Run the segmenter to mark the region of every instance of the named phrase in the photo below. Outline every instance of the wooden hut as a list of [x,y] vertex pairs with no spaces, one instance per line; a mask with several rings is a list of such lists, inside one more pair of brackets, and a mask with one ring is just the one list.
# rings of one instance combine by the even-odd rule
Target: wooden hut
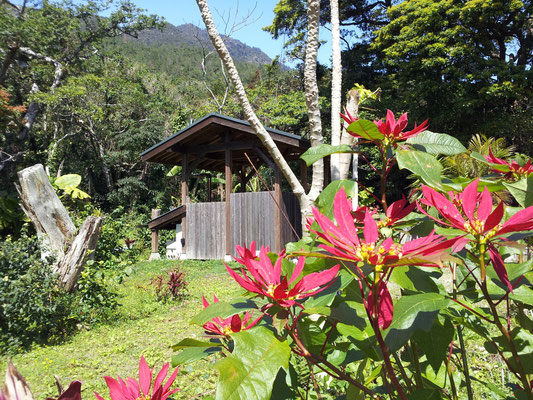
[[[182,166],[181,183],[182,205],[161,215],[154,214],[148,226],[152,231],[152,252],[157,252],[158,231],[164,229],[177,229],[178,237],[181,230],[181,257],[192,259],[221,259],[236,255],[235,245],[248,245],[255,240],[258,246],[269,246],[272,250],[280,251],[286,243],[296,240],[301,234],[301,220],[298,199],[291,193],[282,193],[282,175],[248,122],[214,113],[208,115],[145,151],[141,155],[142,161]],[[223,202],[191,203],[188,196],[190,176],[195,169],[225,173],[225,193]],[[274,169],[275,183],[269,191],[234,193],[232,189],[232,177],[238,175],[243,189],[254,173],[253,169],[247,173],[252,162],[257,169],[262,164]],[[266,128],[287,161],[300,160],[300,155],[309,148],[309,142],[301,137],[277,130]],[[302,183],[306,186],[306,167],[302,162]]]

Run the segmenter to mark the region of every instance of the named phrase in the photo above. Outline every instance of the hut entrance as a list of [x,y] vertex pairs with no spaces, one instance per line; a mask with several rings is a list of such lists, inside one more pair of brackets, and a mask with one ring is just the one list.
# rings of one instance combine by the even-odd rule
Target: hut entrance
[[[281,193],[282,176],[248,122],[217,114],[210,114],[147,150],[141,154],[142,161],[161,163],[171,166],[180,165],[182,169],[181,180],[181,206],[162,215],[154,216],[148,225],[156,239],[160,229],[176,229],[176,240],[168,253],[172,257],[199,259],[220,259],[235,255],[235,245],[248,245],[255,240],[258,246],[263,245],[279,252],[286,243],[296,240],[301,234],[301,227],[299,203],[293,193]],[[193,172],[198,169],[224,174],[224,201],[192,203],[189,198],[189,181]],[[309,146],[309,142],[301,137],[277,130],[266,128],[286,159],[296,161]],[[254,173],[245,173],[251,162],[257,168],[262,165],[272,168],[275,176],[273,188],[268,192],[245,192],[246,184]],[[240,193],[234,193],[232,183],[234,174],[240,178]],[[306,183],[306,168],[302,161],[302,183]],[[209,184],[208,199],[211,200],[211,185]]]

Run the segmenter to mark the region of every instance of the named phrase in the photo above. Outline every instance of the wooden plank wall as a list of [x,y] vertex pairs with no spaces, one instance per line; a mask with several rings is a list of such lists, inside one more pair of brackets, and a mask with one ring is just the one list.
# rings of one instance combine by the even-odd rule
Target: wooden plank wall
[[[273,252],[275,245],[275,225],[274,220],[276,204],[268,192],[231,193],[231,241],[232,255],[236,256],[235,245],[250,246],[252,241],[256,241],[256,249],[268,245]],[[191,259],[223,259],[225,254],[225,202],[212,202],[210,203],[188,203],[186,225],[187,229],[186,246],[187,257]],[[301,235],[301,221],[299,204],[297,198],[291,193],[283,193],[283,207],[296,231]],[[282,229],[281,233],[284,243],[297,240],[285,217],[282,217]]]
[[232,211],[231,219],[232,221],[232,247],[233,251],[232,255],[236,256],[235,245],[245,246],[244,245],[250,246],[252,241],[256,241],[256,247],[258,250],[262,246],[268,246],[273,250],[275,241],[274,223],[275,207],[273,200],[268,192],[248,192],[244,193],[231,193]]
[[189,259],[223,259],[225,254],[225,202],[211,202],[209,203],[187,203],[186,235],[186,254]]

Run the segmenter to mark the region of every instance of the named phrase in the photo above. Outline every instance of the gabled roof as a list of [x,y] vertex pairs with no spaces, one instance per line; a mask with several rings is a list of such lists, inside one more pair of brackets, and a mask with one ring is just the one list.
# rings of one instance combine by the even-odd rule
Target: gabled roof
[[[250,157],[256,166],[264,164],[264,158],[259,155],[260,153],[267,154],[266,150],[249,123],[245,121],[214,113],[211,113],[145,151],[141,155],[142,161],[160,163],[170,165],[181,165],[185,153],[189,162],[193,161],[196,168],[215,171],[224,171],[225,160],[224,153],[226,149],[230,149],[232,153],[232,162],[235,167],[250,165],[244,153]],[[265,128],[287,160],[299,159],[300,155],[310,147],[309,141],[299,136],[275,129]]]

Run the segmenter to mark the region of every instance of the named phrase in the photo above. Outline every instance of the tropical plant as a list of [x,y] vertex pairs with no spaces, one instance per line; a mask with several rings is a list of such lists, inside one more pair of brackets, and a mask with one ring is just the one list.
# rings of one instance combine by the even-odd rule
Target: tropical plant
[[[377,147],[382,163],[373,167],[382,180],[381,193],[375,196],[375,207],[354,208],[348,197],[350,182],[334,181],[320,196],[307,223],[309,236],[287,246],[287,253],[275,254],[263,247],[258,256],[254,247],[237,247],[239,267],[227,271],[246,290],[246,297],[227,302],[204,303],[204,309],[192,320],[210,333],[204,340],[186,339],[175,345],[174,365],[219,353],[217,399],[247,399],[252,392],[257,399],[309,398],[310,393],[318,398],[427,399],[473,399],[476,386],[469,362],[467,338],[476,336],[485,342],[486,351],[500,356],[510,374],[505,386],[489,383],[483,387],[483,394],[522,399],[533,399],[530,375],[533,370],[531,320],[524,310],[533,307],[532,273],[533,260],[522,262],[522,246],[515,242],[528,237],[533,230],[533,185],[528,169],[519,181],[509,180],[502,174],[473,179],[465,177],[443,178],[438,155],[458,155],[466,150],[454,137],[425,130],[423,124],[408,131],[406,115],[397,120],[390,111],[385,121],[353,120],[348,128],[351,134]],[[389,204],[386,193],[387,178],[394,165],[411,171],[422,183],[420,200],[411,203],[404,199]],[[507,207],[501,200],[494,203],[491,192],[511,187],[511,192],[522,208]],[[354,150],[324,145],[308,151],[303,157],[308,163],[333,152]],[[242,322],[244,317],[249,322],[252,311],[258,320],[254,327]],[[512,254],[518,255],[519,263],[508,261]],[[444,273],[449,275],[450,284],[442,284]],[[303,359],[309,368],[300,368]]]

